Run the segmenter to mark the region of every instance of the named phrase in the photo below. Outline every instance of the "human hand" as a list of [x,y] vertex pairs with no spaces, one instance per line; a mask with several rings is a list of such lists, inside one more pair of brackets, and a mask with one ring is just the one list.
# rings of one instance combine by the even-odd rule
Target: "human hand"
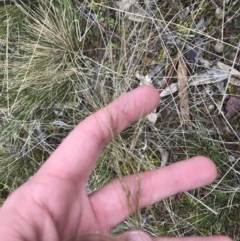
[[[16,240],[21,241],[61,241],[70,239],[86,233],[94,233],[98,232],[106,234],[113,228],[125,219],[138,208],[147,206],[177,193],[193,189],[211,183],[216,177],[217,172],[214,164],[208,159],[204,157],[196,157],[186,161],[182,161],[160,169],[125,177],[121,181],[117,179],[89,195],[86,191],[86,183],[103,149],[113,138],[130,124],[152,111],[159,104],[159,94],[153,87],[145,86],[134,90],[122,96],[106,107],[82,121],[69,135],[49,158],[38,172],[8,198],[0,210],[0,239],[6,241]],[[150,236],[142,232],[133,232],[122,233],[121,237],[132,239],[140,234],[143,239],[151,240]],[[224,237],[210,237],[211,241],[217,239],[221,241],[229,240]],[[129,192],[127,196],[123,189],[123,185],[128,187]],[[195,241],[208,238],[190,238]]]

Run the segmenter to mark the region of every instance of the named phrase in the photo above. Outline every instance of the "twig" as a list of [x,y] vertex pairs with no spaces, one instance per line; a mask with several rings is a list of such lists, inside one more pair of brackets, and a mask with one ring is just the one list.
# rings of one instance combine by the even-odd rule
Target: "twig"
[[162,90],[166,88],[168,84],[168,82],[171,78],[173,74],[174,70],[176,70],[179,59],[177,58],[175,59],[174,59],[173,63],[169,70],[167,75],[163,80],[161,85],[160,88]]
[[190,119],[189,107],[188,94],[188,77],[187,68],[181,56],[179,59],[177,72],[178,80],[178,91],[180,102],[180,111],[183,119],[183,123],[186,124],[191,130]]

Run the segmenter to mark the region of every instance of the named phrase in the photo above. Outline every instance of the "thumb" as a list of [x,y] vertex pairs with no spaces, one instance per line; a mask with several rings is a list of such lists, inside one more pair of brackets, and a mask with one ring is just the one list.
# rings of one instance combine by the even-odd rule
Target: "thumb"
[[120,239],[130,241],[232,241],[229,237],[223,236],[218,236],[200,237],[162,237],[158,238],[156,237],[152,237],[145,232],[139,230],[135,230],[133,231],[129,231],[122,234],[117,237]]
[[123,240],[132,241],[152,241],[152,238],[145,232],[137,230],[133,230],[135,231],[129,231],[122,234],[117,237],[118,238]]

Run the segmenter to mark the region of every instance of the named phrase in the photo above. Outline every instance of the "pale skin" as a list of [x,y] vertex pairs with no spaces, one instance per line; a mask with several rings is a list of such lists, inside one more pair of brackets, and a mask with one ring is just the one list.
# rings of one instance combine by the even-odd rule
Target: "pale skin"
[[[1,240],[8,241],[63,241],[82,234],[98,232],[108,234],[114,227],[125,219],[138,208],[144,207],[180,192],[194,189],[209,184],[215,180],[217,173],[216,167],[212,161],[205,157],[197,157],[184,161],[180,161],[169,166],[151,171],[114,180],[100,189],[88,195],[86,189],[87,180],[93,170],[100,155],[104,148],[113,138],[130,124],[135,122],[153,110],[159,103],[159,94],[153,87],[145,86],[134,90],[120,97],[111,104],[82,121],[69,135],[49,158],[37,173],[11,195],[5,202],[0,210],[0,234]],[[189,240],[194,241],[229,241],[230,239],[222,236],[214,237],[170,238],[153,238],[141,231],[130,231],[119,236],[128,240],[154,240],[165,241],[173,239],[177,241]],[[128,188],[128,196],[124,190],[123,186]]]

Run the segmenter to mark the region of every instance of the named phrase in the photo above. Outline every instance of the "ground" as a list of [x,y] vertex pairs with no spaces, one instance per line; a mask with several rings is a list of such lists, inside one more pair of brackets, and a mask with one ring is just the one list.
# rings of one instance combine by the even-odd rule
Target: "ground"
[[97,189],[114,178],[133,173],[154,169],[197,155],[209,156],[216,164],[219,172],[218,178],[212,185],[190,192],[177,195],[138,212],[116,228],[114,234],[133,228],[141,228],[156,236],[228,235],[236,240],[240,240],[240,196],[239,187],[240,177],[239,112],[240,108],[239,85],[240,2],[236,0],[194,1],[172,0],[119,1],[67,0],[11,1],[0,0],[0,73],[1,83],[0,120],[1,124],[0,147],[0,195],[1,203],[14,190],[36,172],[65,136],[84,118],[107,104],[120,95],[147,82],[157,88],[161,97],[161,103],[151,118],[146,118],[131,126],[120,135],[104,151],[87,185],[89,192]]

